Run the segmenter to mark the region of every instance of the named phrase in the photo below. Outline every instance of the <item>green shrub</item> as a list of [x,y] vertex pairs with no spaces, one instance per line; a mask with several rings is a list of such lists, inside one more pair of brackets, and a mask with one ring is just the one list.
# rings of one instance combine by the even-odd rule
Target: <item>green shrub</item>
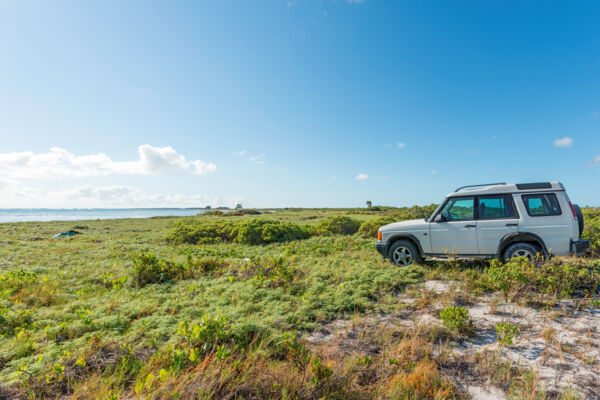
[[548,260],[538,260],[531,262],[524,258],[516,258],[504,264],[497,260],[492,260],[490,267],[486,270],[490,286],[494,289],[502,291],[507,301],[510,295],[514,298],[521,298],[527,294],[539,294],[551,296],[555,300],[572,296],[576,290],[591,291],[600,279],[600,264],[596,263],[590,266],[581,265],[571,262],[565,262],[560,259],[555,258]]
[[195,219],[183,219],[175,224],[165,239],[169,242],[183,244],[183,243],[194,244],[207,244],[223,242],[230,242],[234,240],[238,233],[238,225],[228,221],[203,221]]
[[497,336],[498,342],[504,345],[512,345],[515,338],[520,335],[520,331],[518,327],[510,323],[498,323],[495,328],[497,332]]
[[206,354],[220,344],[223,344],[230,336],[229,327],[226,318],[220,313],[213,317],[204,316],[201,321],[190,325],[184,321],[180,323],[177,333],[182,337],[185,343],[185,347],[188,349],[196,348],[201,350],[202,354]]
[[588,219],[585,219],[586,225],[584,230],[582,234],[582,238],[590,241],[590,254],[594,257],[600,256],[600,216]]
[[37,276],[34,272],[21,269],[19,270],[12,270],[0,275],[0,288],[1,294],[10,295],[17,292],[24,287],[36,282]]
[[346,216],[333,216],[335,217],[330,217],[318,224],[315,228],[315,232],[319,235],[327,235],[336,234],[351,235],[356,233],[361,225],[360,221],[358,221]]
[[22,310],[16,311],[6,307],[0,304],[0,337],[5,336],[10,336],[14,334],[19,328],[25,328],[32,323],[32,319],[31,312],[27,310]]
[[189,270],[185,265],[174,263],[174,261],[158,259],[153,253],[145,252],[141,252],[134,260],[134,265],[131,274],[136,285],[140,287],[154,283],[163,283],[169,281],[188,278],[187,277]]
[[267,258],[266,260],[262,260],[257,263],[257,270],[254,279],[258,286],[277,287],[286,285],[293,281],[294,276],[293,271],[286,263],[283,258],[279,257],[280,258]]
[[469,314],[467,309],[463,307],[459,306],[450,306],[441,310],[440,317],[446,327],[454,331],[464,335],[471,335],[473,331],[472,325],[469,320]]
[[175,225],[165,239],[173,243],[206,244],[224,242],[234,242],[256,245],[261,244],[288,242],[307,238],[311,236],[311,227],[301,226],[296,224],[264,219],[255,219],[235,222],[223,221],[200,221],[187,219],[179,222]]
[[358,232],[362,237],[369,238],[377,238],[377,233],[380,227],[396,221],[396,219],[390,216],[384,216],[386,217],[381,217],[369,220],[362,223],[359,228]]
[[240,223],[236,239],[237,242],[242,243],[255,245],[262,244],[287,242],[297,240],[306,239],[311,236],[309,230],[299,225],[272,220],[258,219],[252,220]]

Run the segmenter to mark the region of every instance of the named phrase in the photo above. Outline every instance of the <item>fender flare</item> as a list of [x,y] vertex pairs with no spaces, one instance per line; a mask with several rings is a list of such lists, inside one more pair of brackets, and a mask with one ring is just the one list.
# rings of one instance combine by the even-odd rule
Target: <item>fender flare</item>
[[545,255],[549,254],[548,250],[542,238],[534,233],[528,232],[513,232],[504,236],[500,241],[497,252],[496,251],[496,256],[500,257],[504,249],[511,243],[522,241],[529,242],[536,242],[542,249]]
[[385,251],[386,257],[390,258],[389,257],[389,250],[391,246],[395,241],[400,240],[407,239],[414,243],[416,245],[421,256],[422,257],[424,253],[420,242],[414,235],[407,233],[400,233],[398,234],[394,234],[391,236],[386,240],[387,246],[386,250]]

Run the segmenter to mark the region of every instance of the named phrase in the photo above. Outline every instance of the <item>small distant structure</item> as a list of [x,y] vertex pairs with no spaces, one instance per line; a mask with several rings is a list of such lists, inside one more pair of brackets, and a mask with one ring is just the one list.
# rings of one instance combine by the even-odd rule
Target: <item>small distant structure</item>
[[367,208],[371,208],[372,206],[372,202],[369,200],[366,201]]

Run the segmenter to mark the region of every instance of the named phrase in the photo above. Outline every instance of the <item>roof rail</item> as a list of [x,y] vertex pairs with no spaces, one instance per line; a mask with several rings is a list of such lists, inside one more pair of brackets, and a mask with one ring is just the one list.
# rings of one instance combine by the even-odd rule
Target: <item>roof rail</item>
[[471,185],[463,186],[458,188],[453,192],[457,192],[463,189],[470,188],[487,186],[500,185],[506,185],[506,183],[504,182],[500,182],[498,183],[489,183],[483,184]]

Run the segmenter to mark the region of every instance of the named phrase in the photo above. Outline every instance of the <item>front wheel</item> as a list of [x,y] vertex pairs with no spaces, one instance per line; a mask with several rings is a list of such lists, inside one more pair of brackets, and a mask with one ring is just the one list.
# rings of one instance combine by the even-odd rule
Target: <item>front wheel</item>
[[389,261],[394,264],[398,266],[406,266],[410,265],[414,263],[420,263],[422,260],[420,254],[412,242],[401,240],[393,243],[393,244],[389,251]]

